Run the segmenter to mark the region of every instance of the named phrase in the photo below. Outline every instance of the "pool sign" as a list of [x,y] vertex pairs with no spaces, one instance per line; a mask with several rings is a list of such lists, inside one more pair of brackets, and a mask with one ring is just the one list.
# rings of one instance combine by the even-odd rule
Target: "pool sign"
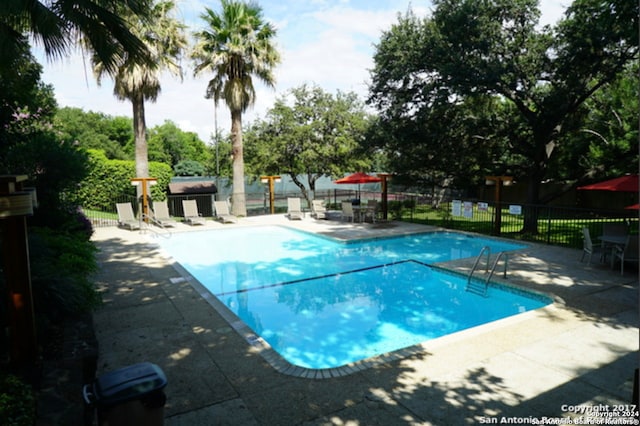
[[509,213],[515,215],[521,215],[522,213],[522,206],[518,205],[510,205],[509,208]]
[[460,200],[453,200],[452,203],[452,215],[455,216],[461,216],[462,214],[462,201]]
[[464,208],[463,209],[463,214],[465,218],[467,218],[471,219],[473,216],[473,202],[467,201],[466,200],[463,204]]

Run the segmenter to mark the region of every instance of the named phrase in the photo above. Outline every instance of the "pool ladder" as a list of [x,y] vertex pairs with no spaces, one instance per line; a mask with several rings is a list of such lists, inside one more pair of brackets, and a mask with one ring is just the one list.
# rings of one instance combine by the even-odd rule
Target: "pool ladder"
[[[499,252],[489,272],[490,248],[489,246],[484,246],[481,250],[468,276],[467,286],[465,290],[485,297],[488,287],[488,285],[498,265],[500,259],[504,256],[505,259],[503,275],[506,280],[507,275],[508,261],[508,253],[504,252]],[[472,277],[485,251],[487,254],[487,260],[485,273],[490,273],[489,274],[484,282],[477,280],[472,280]]]
[[[153,217],[149,215],[142,213],[140,221],[141,227],[140,232],[150,231],[153,235],[155,237],[159,236],[167,238],[171,237],[171,231],[166,228],[162,223],[158,221]],[[150,222],[160,227],[165,232],[161,232],[158,230],[154,229],[150,226]],[[144,221],[144,218],[147,218],[149,222]]]

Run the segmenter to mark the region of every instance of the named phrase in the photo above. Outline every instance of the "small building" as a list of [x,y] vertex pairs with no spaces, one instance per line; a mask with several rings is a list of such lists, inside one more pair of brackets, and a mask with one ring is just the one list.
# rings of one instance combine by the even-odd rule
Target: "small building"
[[182,204],[182,200],[195,199],[200,213],[203,217],[210,217],[214,215],[213,208],[213,202],[218,191],[214,181],[210,179],[191,177],[193,178],[173,178],[168,187],[168,203],[170,214],[176,217],[184,217]]

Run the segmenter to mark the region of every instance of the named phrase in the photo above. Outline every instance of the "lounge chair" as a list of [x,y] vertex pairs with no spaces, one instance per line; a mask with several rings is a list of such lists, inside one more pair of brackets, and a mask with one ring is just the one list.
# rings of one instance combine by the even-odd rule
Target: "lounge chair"
[[580,261],[583,262],[585,255],[588,255],[588,264],[590,264],[592,255],[596,252],[600,251],[601,253],[601,260],[604,253],[602,253],[602,248],[600,244],[594,244],[591,238],[589,229],[586,227],[582,227],[583,237],[583,251],[582,256]]
[[139,229],[141,228],[141,224],[139,220],[135,218],[131,203],[117,203],[116,207],[118,215],[118,224],[120,227],[127,228],[131,230]]
[[152,219],[153,223],[163,228],[166,227],[171,227],[175,226],[175,220],[170,216],[168,208],[166,201],[153,201],[153,217]]
[[185,222],[190,225],[205,225],[205,219],[199,214],[196,202],[196,200],[182,200],[184,219]]
[[214,204],[216,216],[222,223],[236,223],[239,219],[234,215],[230,214],[229,208],[226,201],[214,201]]
[[342,220],[349,219],[352,223],[354,220],[354,213],[353,206],[350,201],[344,201],[341,203],[342,211]]
[[621,275],[624,275],[624,262],[633,262],[637,263],[640,261],[639,256],[639,239],[638,235],[628,235],[626,242],[625,247],[615,246],[612,256],[612,268],[616,260],[619,259],[621,267]]
[[324,200],[312,200],[311,212],[311,216],[317,219],[325,219],[327,210],[324,204]]
[[301,207],[300,198],[287,198],[288,207],[287,214],[290,220],[302,220],[304,216]]

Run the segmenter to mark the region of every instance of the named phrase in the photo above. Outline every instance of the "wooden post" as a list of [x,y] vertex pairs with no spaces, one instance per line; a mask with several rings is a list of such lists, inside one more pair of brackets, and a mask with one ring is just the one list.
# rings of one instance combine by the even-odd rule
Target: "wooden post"
[[270,214],[275,214],[275,189],[274,182],[280,182],[280,176],[261,176],[261,183],[268,183],[269,191],[269,196]]
[[28,178],[22,175],[0,176],[0,216],[2,220],[4,273],[7,287],[10,357],[12,364],[19,365],[34,364],[37,358],[37,342],[34,310],[30,274],[29,253],[26,216],[33,213],[33,197],[31,193],[22,191],[22,182]]
[[138,186],[136,185],[142,184],[142,210],[143,214],[142,217],[144,221],[148,223],[149,217],[149,209],[148,196],[150,192],[147,185],[152,185],[157,183],[157,178],[141,177],[131,179],[131,181],[132,185]]
[[494,231],[493,230],[494,235],[499,236],[501,235],[501,190],[503,183],[506,185],[512,184],[513,178],[509,176],[485,176],[485,183],[491,185],[495,184],[495,204],[494,211],[495,209]]
[[381,177],[381,203],[382,219],[387,221],[388,215],[388,190],[387,179],[392,175],[385,173],[381,173],[376,176]]

